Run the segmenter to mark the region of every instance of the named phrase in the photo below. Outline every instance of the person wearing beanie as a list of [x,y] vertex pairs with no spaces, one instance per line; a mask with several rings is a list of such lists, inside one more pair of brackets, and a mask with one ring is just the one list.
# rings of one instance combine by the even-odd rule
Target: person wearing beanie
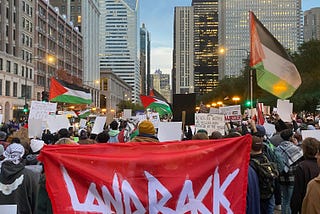
[[132,139],[131,142],[159,142],[159,140],[155,135],[156,131],[152,122],[148,120],[143,120],[145,121],[141,121],[138,126],[138,130],[139,134]]
[[297,145],[298,143],[293,136],[293,132],[292,129],[286,129],[281,131],[280,135],[283,140],[279,145],[279,146],[275,148],[275,151],[281,159],[282,163],[283,163],[284,167],[282,171],[280,171],[279,180],[281,193],[282,197],[281,206],[281,210],[285,213],[291,213],[290,203],[294,187],[294,176],[297,165],[301,161],[303,156],[303,152],[301,148]]
[[108,143],[117,143],[119,142],[119,138],[118,138],[120,131],[119,132],[118,127],[119,125],[117,121],[113,120],[110,124],[109,127],[110,125],[110,129],[108,133],[109,137]]
[[28,213],[35,213],[36,207],[37,194],[38,186],[38,181],[34,173],[30,170],[25,168],[24,164],[21,161],[25,151],[23,146],[20,144],[14,143],[9,145],[6,149],[4,153],[4,159],[1,166],[0,179],[0,205],[15,204],[17,205],[17,214]]

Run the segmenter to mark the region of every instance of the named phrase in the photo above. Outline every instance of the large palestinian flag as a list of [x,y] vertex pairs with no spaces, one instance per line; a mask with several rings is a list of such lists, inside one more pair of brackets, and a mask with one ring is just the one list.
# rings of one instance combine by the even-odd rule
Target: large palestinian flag
[[250,12],[250,39],[251,45],[250,49],[251,53],[250,58],[250,66],[256,70],[257,82],[260,87],[265,90],[281,99],[286,99],[292,96],[301,83],[301,78],[295,66],[284,48],[274,37],[263,25],[256,17],[253,12]]
[[90,91],[88,90],[75,85],[69,84],[61,80],[56,80],[56,79],[52,77],[51,79],[50,90],[49,100],[51,101],[78,104],[90,104],[92,103]]
[[168,115],[172,115],[172,112],[169,104],[164,101],[161,100],[151,96],[140,95],[140,98],[142,103],[144,107],[145,108],[149,108],[154,110],[155,111],[159,113],[159,116]]

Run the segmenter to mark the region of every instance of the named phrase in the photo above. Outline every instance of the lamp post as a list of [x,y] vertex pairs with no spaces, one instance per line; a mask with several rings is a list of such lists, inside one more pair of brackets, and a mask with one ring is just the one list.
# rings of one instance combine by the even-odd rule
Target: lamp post
[[[250,67],[249,74],[249,83],[250,89],[249,87],[250,95],[250,106],[252,110],[253,106],[253,71]],[[250,53],[250,51],[246,49],[238,48],[240,49],[236,48],[235,49],[231,48],[231,49],[220,48],[219,51],[220,54],[225,54],[225,52],[229,50],[234,51],[245,51],[247,55],[247,59],[249,59]]]

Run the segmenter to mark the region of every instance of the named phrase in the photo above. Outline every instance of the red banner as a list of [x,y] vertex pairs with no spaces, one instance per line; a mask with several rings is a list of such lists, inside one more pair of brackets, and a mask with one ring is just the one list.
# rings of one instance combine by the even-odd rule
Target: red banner
[[168,214],[197,213],[245,213],[247,182],[247,174],[251,144],[251,135],[241,137],[217,140],[180,141],[167,143],[137,143],[115,144],[73,145],[44,146],[39,158],[44,164],[46,176],[46,187],[53,206],[54,213],[100,213],[107,214],[111,213],[124,214],[130,213],[139,214],[148,213],[153,214],[164,213]]

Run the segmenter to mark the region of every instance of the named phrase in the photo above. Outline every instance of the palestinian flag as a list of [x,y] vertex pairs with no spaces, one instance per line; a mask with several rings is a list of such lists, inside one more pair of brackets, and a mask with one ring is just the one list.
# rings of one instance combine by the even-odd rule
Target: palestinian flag
[[57,80],[53,77],[51,78],[50,91],[49,100],[51,101],[68,103],[79,104],[90,104],[92,103],[90,91],[81,87],[67,83],[61,80]]
[[274,37],[263,25],[256,17],[253,12],[250,12],[250,42],[251,46],[250,49],[250,66],[256,70],[257,82],[260,87],[265,90],[281,99],[286,99],[292,96],[301,83],[301,78],[295,66],[284,48]]
[[154,111],[159,113],[159,116],[162,116],[168,114],[168,115],[172,115],[172,112],[169,104],[164,101],[161,100],[151,96],[140,95],[140,98],[143,105],[145,109],[148,108],[153,109]]
[[90,115],[91,111],[91,109],[86,109],[84,110],[83,110],[78,113],[78,117],[81,118],[86,118]]

